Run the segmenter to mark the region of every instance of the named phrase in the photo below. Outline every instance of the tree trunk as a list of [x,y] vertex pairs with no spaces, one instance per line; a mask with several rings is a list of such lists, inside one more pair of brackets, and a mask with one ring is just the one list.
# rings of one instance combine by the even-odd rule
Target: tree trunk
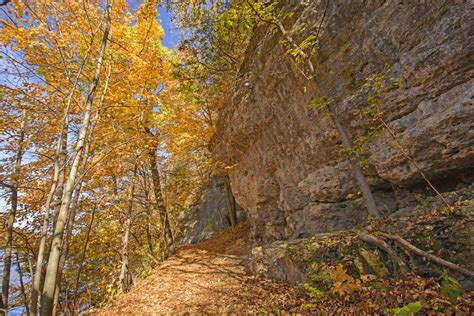
[[[61,128],[59,140],[58,145],[57,158],[59,169],[58,180],[56,186],[56,190],[54,196],[55,202],[54,200],[53,207],[54,212],[53,221],[53,227],[55,227],[57,222],[63,195],[67,164],[67,140],[69,125],[69,103],[66,107],[63,120],[63,127]],[[51,239],[49,251],[51,251],[53,239]],[[55,299],[59,294],[60,293],[55,293]],[[55,311],[53,309],[53,314],[56,315]]]
[[147,223],[146,227],[147,241],[148,249],[150,253],[150,254],[154,259],[154,249],[155,245],[152,232],[152,224],[153,214],[152,209],[150,206],[150,200],[149,187],[147,178],[147,174],[148,173],[144,172],[142,173],[143,179],[143,189],[145,202],[145,206],[147,217]]
[[152,234],[152,228],[150,212],[148,210],[147,213],[147,225],[146,229],[147,239],[148,250],[149,250],[151,256],[154,256],[154,246]]
[[121,252],[120,254],[122,263],[119,278],[118,293],[127,292],[130,286],[129,277],[130,273],[129,269],[128,246],[131,227],[132,218],[133,214],[133,205],[134,197],[135,185],[136,184],[132,183],[129,200],[128,211],[127,211],[123,237],[122,242]]
[[91,218],[87,230],[86,238],[84,244],[83,250],[82,251],[80,264],[77,275],[75,284],[75,288],[74,293],[72,305],[75,308],[79,286],[80,278],[85,258],[92,229],[94,218],[97,206],[92,210]]
[[44,213],[43,221],[41,231],[41,235],[37,258],[36,268],[33,280],[32,288],[31,301],[31,310],[33,315],[37,315],[38,301],[38,296],[40,292],[42,272],[43,272],[43,263],[46,245],[49,222],[49,218],[51,205],[52,200],[56,191],[59,175],[59,160],[55,158],[53,181],[51,185],[50,191],[47,197]]
[[224,176],[225,197],[226,205],[229,221],[231,226],[234,227],[238,224],[237,213],[237,209],[234,196],[233,195],[231,187],[230,180],[228,176]]
[[[59,170],[58,181],[56,187],[56,191],[54,195],[53,206],[54,213],[53,220],[53,228],[56,224],[57,220],[60,209],[64,188],[64,184],[66,175],[67,161],[67,141],[69,125],[69,119],[67,115],[63,122],[63,126],[61,130],[58,145],[58,152],[57,157],[59,165]],[[67,109],[67,113],[70,111]]]
[[19,276],[20,287],[23,298],[23,301],[25,309],[26,315],[29,316],[30,314],[28,300],[26,293],[24,284],[23,279],[23,274],[22,269],[20,264],[18,252],[16,254],[17,271]]
[[[358,185],[362,192],[365,202],[366,200],[367,208],[369,213],[376,218],[382,217],[378,210],[371,190],[363,173],[362,169],[358,163],[359,157],[355,154],[349,153],[349,162],[352,168],[356,178]],[[346,149],[353,148],[349,137],[346,131],[341,122],[333,104],[329,104],[328,107],[329,112],[338,132],[343,145]]]
[[[158,169],[155,149],[150,149],[148,153],[154,191],[156,206],[160,218],[164,239],[164,244],[165,248],[164,255],[164,259],[174,254],[174,242],[170,224],[167,210],[165,205],[163,199],[161,188],[160,177]],[[148,128],[147,130],[148,133],[154,136]]]
[[124,233],[122,237],[122,245],[120,254],[121,258],[121,268],[120,272],[117,292],[120,293],[126,292],[128,289],[128,276],[127,278],[129,262],[128,261],[128,250],[127,252],[130,231],[131,221],[130,215],[127,218],[125,222]]
[[[39,247],[35,272],[33,280],[31,298],[31,310],[33,315],[36,315],[38,311],[38,296],[41,291],[41,283],[43,268],[43,263],[47,239],[49,220],[52,204],[55,197],[60,200],[62,196],[62,192],[57,191],[58,187],[62,187],[64,182],[64,175],[66,167],[67,153],[67,137],[69,124],[68,120],[71,103],[79,80],[89,55],[92,45],[89,46],[83,61],[74,81],[73,85],[67,99],[63,115],[55,154],[53,180],[46,201],[43,221],[41,231],[41,237]],[[59,179],[62,179],[61,183],[59,183]]]
[[61,280],[65,264],[69,251],[69,243],[74,225],[77,211],[76,211],[82,187],[82,180],[86,172],[86,168],[89,157],[89,152],[92,141],[92,137],[99,114],[99,110],[103,103],[103,101],[107,92],[111,71],[110,65],[109,67],[99,104],[99,108],[96,112],[91,121],[91,126],[85,141],[83,158],[78,173],[80,174],[76,190],[75,188],[74,195],[69,212],[65,237],[63,243],[63,247],[60,258],[59,269],[57,276],[56,288],[55,293],[53,307],[53,315],[55,315],[59,300],[59,295]]
[[460,273],[474,280],[474,272],[466,268],[460,266],[456,264],[443,259],[430,253],[424,251],[418,248],[404,239],[400,236],[380,232],[380,235],[384,237],[392,240],[396,242],[401,246],[407,250],[416,254],[428,260],[441,266],[452,270]]
[[41,301],[41,315],[52,315],[53,309],[54,294],[55,290],[64,230],[74,188],[79,166],[84,150],[84,143],[89,130],[93,102],[101,71],[110,30],[110,19],[111,3],[107,3],[106,11],[107,15],[104,33],[97,62],[94,76],[91,83],[86,102],[84,115],[81,128],[80,128],[76,145],[76,152],[66,184],[59,213],[57,219],[54,232],[52,246],[49,257],[42,296]]
[[[358,184],[362,192],[367,205],[368,211],[370,214],[376,218],[380,218],[381,216],[377,208],[370,188],[367,182],[362,170],[357,161],[359,158],[357,154],[349,153],[349,161],[352,168]],[[286,30],[278,18],[273,17],[273,20],[269,22],[276,24],[285,39],[297,53],[307,64],[314,82],[319,91],[320,96],[325,97],[331,97],[325,91],[314,66],[310,58],[296,43],[291,36]],[[349,137],[344,127],[341,122],[338,114],[333,104],[329,103],[327,107],[341,140],[344,148],[348,149],[353,148]]]
[[[56,287],[55,292],[53,307],[53,315],[57,315],[57,308],[59,300],[60,288],[61,280],[66,261],[69,251],[69,244],[74,224],[75,223],[76,211],[82,187],[82,183],[79,183],[78,186],[74,192],[74,196],[72,200],[71,206],[68,217],[65,235],[62,247],[59,264],[59,269],[57,275]],[[84,153],[85,152],[83,159],[81,164],[79,173],[82,175],[85,171],[85,167],[87,162],[87,155],[89,148],[90,140],[86,142]]]
[[147,220],[146,231],[148,248],[151,255],[154,256],[154,249],[155,243],[153,242],[152,227],[152,212],[150,208],[149,199],[148,193],[147,192],[145,199],[146,199],[146,203],[145,208],[146,206]]
[[[25,252],[25,257],[27,261],[29,269],[30,277],[31,278],[34,274],[33,264],[31,259],[30,256],[26,253]],[[33,255],[34,257],[34,252]]]
[[57,309],[59,301],[60,290],[60,286],[65,265],[66,261],[69,251],[69,242],[71,237],[72,229],[74,225],[76,213],[76,209],[79,199],[81,189],[81,185],[74,191],[74,196],[72,200],[70,212],[68,218],[66,231],[62,247],[59,264],[59,269],[57,275],[56,287],[55,292],[53,306],[53,315],[57,315]]
[[10,281],[11,269],[13,234],[13,227],[16,217],[18,206],[18,191],[20,178],[21,166],[23,155],[23,150],[25,134],[25,130],[27,119],[27,114],[26,110],[23,110],[15,157],[14,168],[11,178],[11,207],[5,226],[4,238],[5,238],[4,260],[2,282],[2,297],[1,301],[2,305],[0,308],[4,311],[0,312],[7,314],[8,310],[8,301]]

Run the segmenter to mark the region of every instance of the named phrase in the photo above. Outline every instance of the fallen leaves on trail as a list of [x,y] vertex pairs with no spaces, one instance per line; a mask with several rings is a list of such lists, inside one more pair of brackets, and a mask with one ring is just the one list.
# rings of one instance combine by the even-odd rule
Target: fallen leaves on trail
[[428,314],[468,315],[474,312],[474,293],[465,293],[457,298],[457,303],[453,304],[448,297],[443,295],[442,287],[438,280],[422,278],[414,274],[408,274],[402,279],[385,279],[372,275],[363,275],[360,279],[351,277],[340,267],[331,275],[332,283],[330,290],[326,291],[308,286],[291,286],[285,283],[253,276],[247,273],[244,262],[253,244],[248,238],[249,226],[241,225],[235,229],[231,229],[204,243],[181,247],[175,256],[167,260],[149,276],[128,293],[120,295],[114,302],[102,309],[90,313],[100,315],[146,314],[174,314],[178,313],[203,314],[275,314],[283,315],[288,313],[305,314],[347,314],[351,315],[366,314],[395,313],[414,306],[421,306],[421,311]]
[[138,284],[131,292],[121,295],[107,307],[91,313],[99,315],[120,315],[132,313],[150,313],[159,314],[182,313],[215,314],[248,312],[252,313],[263,312],[274,312],[297,310],[305,301],[306,297],[287,284],[271,280],[256,277],[247,273],[243,260],[251,249],[253,243],[248,239],[249,225],[241,224],[236,228],[227,230],[212,239],[200,244],[184,246],[178,249],[177,254],[167,260],[149,276]]
[[109,306],[97,312],[98,315],[106,315],[136,313],[182,313],[217,314],[233,312],[256,312],[264,310],[294,309],[303,303],[297,296],[293,289],[284,284],[273,281],[256,278],[247,274],[241,260],[234,256],[218,254],[195,248],[188,247],[184,249],[180,249],[176,255],[169,259],[152,274],[129,293],[121,295]]

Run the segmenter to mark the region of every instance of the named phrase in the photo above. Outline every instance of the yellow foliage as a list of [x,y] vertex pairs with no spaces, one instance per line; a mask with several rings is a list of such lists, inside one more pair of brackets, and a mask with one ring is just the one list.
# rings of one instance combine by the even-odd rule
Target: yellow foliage
[[332,293],[337,296],[345,300],[349,299],[351,295],[361,289],[361,285],[359,280],[356,280],[346,272],[342,265],[343,264],[338,264],[335,270],[331,276],[334,283],[332,289]]

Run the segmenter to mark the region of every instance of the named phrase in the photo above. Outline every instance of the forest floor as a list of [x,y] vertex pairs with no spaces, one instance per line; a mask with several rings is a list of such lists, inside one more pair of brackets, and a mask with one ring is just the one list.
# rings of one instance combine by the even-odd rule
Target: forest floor
[[206,242],[199,244],[180,247],[175,255],[168,259],[151,273],[148,277],[137,284],[130,292],[120,295],[109,305],[98,311],[91,313],[98,315],[146,314],[182,314],[186,313],[199,314],[256,313],[278,313],[282,310],[297,310],[307,299],[303,293],[297,293],[295,289],[287,284],[267,279],[258,278],[249,274],[246,270],[243,260],[253,245],[245,238],[247,227],[243,226],[237,229],[229,230]]
[[[139,282],[130,292],[119,295],[108,305],[98,310],[88,311],[93,315],[195,314],[272,314],[276,315],[291,314],[348,314],[352,315],[381,313],[388,307],[392,308],[416,301],[426,314],[474,315],[474,292],[468,292],[458,298],[456,304],[450,303],[449,298],[440,293],[440,285],[437,279],[424,279],[414,274],[408,274],[402,279],[387,279],[375,278],[352,284],[355,289],[351,295],[318,297],[316,301],[302,286],[297,287],[281,282],[253,276],[246,270],[246,259],[255,245],[249,238],[249,226],[241,225],[235,229],[231,229],[204,243],[179,247],[175,255],[165,261],[147,277]],[[348,285],[339,285],[339,293]]]

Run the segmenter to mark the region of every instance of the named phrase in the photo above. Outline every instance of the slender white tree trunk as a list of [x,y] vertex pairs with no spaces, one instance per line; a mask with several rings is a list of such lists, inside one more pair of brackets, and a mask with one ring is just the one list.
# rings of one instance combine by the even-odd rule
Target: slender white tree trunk
[[[64,173],[66,168],[67,154],[66,149],[68,129],[69,128],[68,119],[71,105],[74,94],[85,64],[88,58],[92,46],[92,42],[88,48],[83,61],[74,81],[73,85],[67,99],[63,114],[58,140],[55,151],[54,165],[53,180],[45,204],[43,221],[41,231],[41,237],[38,252],[35,273],[33,279],[31,298],[31,314],[36,315],[38,311],[38,296],[41,291],[41,281],[43,270],[43,263],[45,255],[46,246],[51,209],[54,199],[60,200],[62,196],[59,196],[58,186],[62,187],[63,181],[59,181],[60,177],[64,181]],[[62,150],[63,159],[60,158]]]
[[131,215],[129,212],[125,221],[124,233],[122,237],[122,245],[120,254],[121,258],[121,268],[119,276],[118,288],[117,293],[127,292],[129,284],[128,283],[128,272],[129,274],[128,268],[129,264],[128,255],[128,246],[131,224]]
[[54,298],[53,315],[56,315],[57,308],[59,301],[59,293],[62,276],[67,256],[69,252],[69,244],[75,220],[80,195],[82,188],[82,180],[86,172],[86,168],[89,158],[89,152],[92,141],[96,123],[108,89],[108,86],[111,73],[111,65],[109,65],[105,82],[99,103],[99,109],[97,109],[91,121],[91,125],[85,143],[83,159],[79,168],[79,178],[76,182],[77,187],[75,189],[68,217],[67,224],[66,233],[63,244],[63,249],[61,253],[59,268],[57,278],[55,294]]
[[90,121],[92,112],[95,93],[99,80],[110,30],[111,12],[111,3],[107,3],[106,11],[107,14],[104,33],[97,62],[94,76],[91,82],[85,105],[85,111],[81,128],[80,128],[76,145],[75,156],[67,179],[60,209],[58,215],[54,231],[52,246],[49,257],[41,300],[41,315],[52,315],[53,310],[54,294],[56,286],[57,276],[64,230],[70,205],[77,175],[81,159],[84,152],[84,143],[90,127]]
[[[132,182],[129,195],[128,206],[125,223],[124,232],[122,239],[122,244],[120,256],[121,256],[121,268],[119,276],[118,293],[127,292],[131,284],[130,280],[131,278],[131,272],[129,268],[128,247],[130,233],[133,214],[133,207],[135,191],[135,182]],[[134,176],[131,181],[135,180],[137,166],[135,166]]]

